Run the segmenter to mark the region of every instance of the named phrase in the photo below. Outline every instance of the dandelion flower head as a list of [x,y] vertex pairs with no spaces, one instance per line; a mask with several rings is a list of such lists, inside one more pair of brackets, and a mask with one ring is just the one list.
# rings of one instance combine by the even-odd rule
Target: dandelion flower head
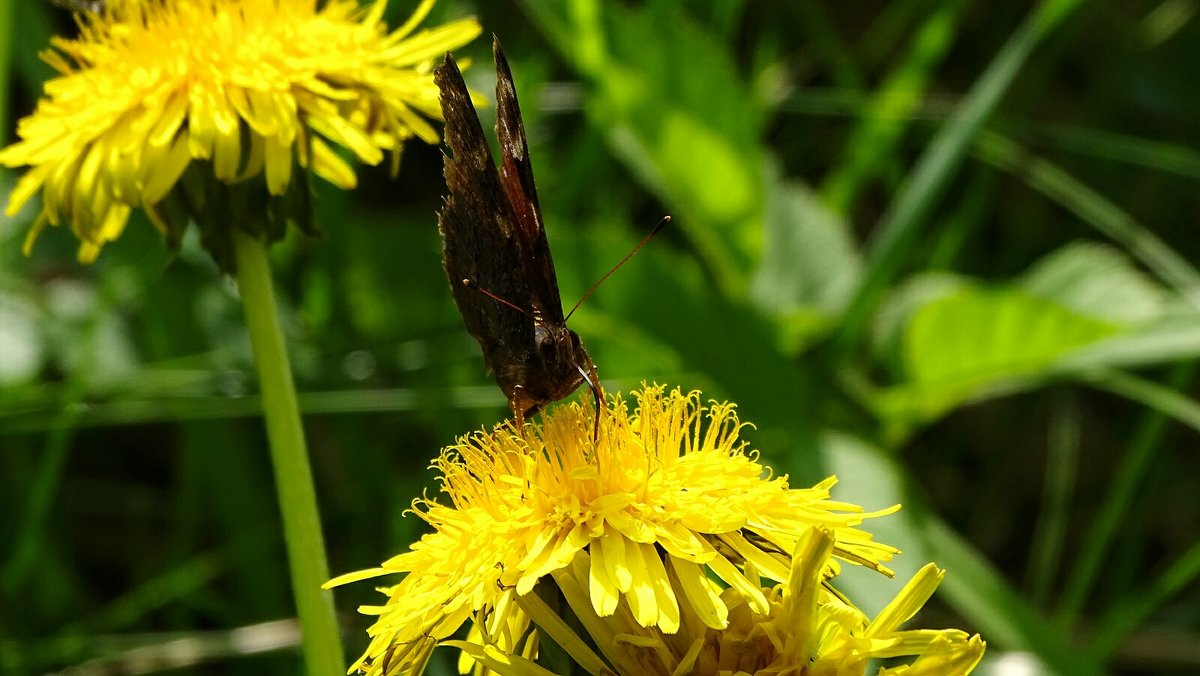
[[481,27],[471,18],[416,32],[434,0],[423,0],[406,24],[389,33],[383,21],[386,0],[363,7],[352,0],[109,0],[103,10],[81,14],[78,39],[55,38],[43,58],[57,70],[35,112],[18,124],[19,141],[0,152],[0,163],[10,167],[29,166],[10,196],[7,212],[10,217],[40,191],[43,205],[26,242],[27,251],[44,225],[68,223],[80,240],[79,259],[93,261],[102,246],[120,235],[133,209],[141,206],[172,243],[177,243],[190,216],[204,229],[202,207],[228,200],[214,188],[258,182],[271,197],[306,198],[307,184],[297,174],[310,171],[341,188],[353,188],[356,176],[337,148],[369,164],[378,164],[390,152],[396,163],[403,141],[414,136],[433,144],[439,137],[429,118],[441,119],[431,71],[434,58],[477,37]]
[[[863,521],[895,510],[866,513],[858,506],[830,500],[833,477],[807,490],[790,488],[786,476],[772,476],[739,436],[743,428],[731,403],[701,404],[700,394],[649,386],[633,393],[634,410],[618,395],[603,412],[599,438],[593,439],[594,413],[587,401],[560,406],[520,433],[507,425],[461,438],[435,461],[447,500],[421,499],[413,509],[434,531],[378,568],[345,575],[330,582],[328,587],[396,572],[408,574],[396,585],[382,589],[388,601],[359,610],[378,618],[369,631],[373,640],[356,666],[374,675],[419,671],[433,646],[473,618],[477,627],[503,627],[519,620],[541,579],[573,574],[597,617],[610,617],[623,606],[637,625],[675,634],[686,617],[694,617],[704,628],[725,629],[731,620],[731,597],[760,615],[771,611],[759,577],[781,582],[789,578],[792,554],[801,535],[816,525],[831,532],[831,556],[824,564],[833,575],[841,560],[891,574],[882,564],[897,552],[858,528]],[[714,578],[729,588],[724,595]]]
[[[553,574],[564,599],[590,641],[574,633],[567,624],[545,620],[553,613],[538,599],[522,604],[537,621],[536,629],[529,630],[530,615],[512,613],[507,626],[473,627],[468,640],[443,642],[462,651],[459,673],[547,676],[549,672],[536,661],[544,631],[588,673],[613,673],[622,676],[705,676],[723,674],[743,674],[761,676],[863,676],[875,660],[888,660],[892,666],[878,670],[879,676],[966,676],[978,665],[986,646],[980,637],[955,629],[900,629],[923,607],[945,574],[932,563],[920,569],[891,602],[872,620],[830,585],[828,560],[836,546],[832,531],[816,525],[799,537],[787,581],[762,590],[770,608],[763,614],[752,609],[746,597],[729,588],[720,593],[730,612],[725,629],[708,628],[686,605],[680,631],[671,633],[638,624],[624,601],[610,618],[600,618],[589,601],[585,581],[590,563],[585,553],[572,562],[573,571],[560,571]],[[746,573],[755,574],[751,563]]]

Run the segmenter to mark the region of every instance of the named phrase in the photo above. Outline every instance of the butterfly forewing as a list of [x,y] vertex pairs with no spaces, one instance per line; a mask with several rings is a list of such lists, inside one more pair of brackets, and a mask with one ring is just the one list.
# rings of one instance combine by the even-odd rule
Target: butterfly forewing
[[[526,136],[510,68],[506,58],[496,43],[494,53],[497,70],[496,101],[497,116],[496,131],[502,155],[500,170],[501,181],[522,231],[528,248],[526,254],[529,260],[529,284],[534,293],[535,310],[551,321],[563,321],[563,316],[556,276],[540,210]],[[548,270],[550,274],[538,274],[543,270]]]
[[488,145],[462,76],[453,60],[448,60],[435,71],[435,80],[440,89],[445,125],[445,139],[451,154],[445,157],[445,177],[449,192],[439,216],[439,226],[443,239],[443,259],[454,297],[468,330],[481,344],[488,370],[497,374],[504,363],[513,361],[512,348],[532,341],[534,327],[531,319],[484,296],[463,284],[463,280],[471,280],[499,297],[517,299],[528,297],[530,291],[524,275],[513,274],[512,262],[522,257],[518,226],[498,177]]
[[497,41],[494,49],[497,67],[497,132],[502,154],[501,168],[497,169],[463,78],[451,55],[435,71],[435,81],[440,90],[448,154],[445,159],[445,176],[449,192],[439,216],[439,228],[443,237],[443,262],[458,306],[469,332],[480,342],[488,370],[493,373],[519,423],[548,403],[567,396],[586,380],[599,402],[594,366],[577,336],[565,326],[554,268],[538,204],[525,134],[509,67]]

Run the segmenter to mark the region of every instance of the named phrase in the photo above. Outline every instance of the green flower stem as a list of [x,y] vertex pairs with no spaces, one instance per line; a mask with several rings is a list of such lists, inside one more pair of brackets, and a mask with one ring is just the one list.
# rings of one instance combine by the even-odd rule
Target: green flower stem
[[325,676],[344,673],[345,667],[331,593],[320,588],[329,577],[327,562],[316,498],[290,365],[279,323],[265,242],[234,226],[233,235],[238,282],[260,382],[261,396],[288,554],[293,591],[302,630],[303,651],[309,674]]

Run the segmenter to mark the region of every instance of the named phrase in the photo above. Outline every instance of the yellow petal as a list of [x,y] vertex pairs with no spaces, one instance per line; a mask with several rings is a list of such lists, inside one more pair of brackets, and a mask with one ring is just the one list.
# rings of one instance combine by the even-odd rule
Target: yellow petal
[[632,585],[633,578],[626,556],[626,549],[633,544],[628,542],[621,533],[614,530],[601,536],[598,541],[601,557],[609,578],[614,582],[616,587],[620,592],[625,593],[629,591]]
[[945,571],[930,563],[921,568],[894,599],[885,606],[871,623],[867,630],[867,636],[886,635],[896,630],[905,622],[913,617],[930,598],[944,577]]
[[612,615],[616,610],[620,597],[620,593],[605,567],[602,547],[598,544],[604,540],[592,541],[590,548],[589,587],[591,604],[599,616],[604,617]]
[[703,567],[689,561],[671,557],[670,562],[676,574],[689,605],[705,626],[716,630],[724,629],[728,623],[728,608],[721,599],[719,594],[710,583]]
[[147,163],[147,167],[154,168],[146,179],[142,192],[142,198],[146,204],[154,204],[160,201],[169,191],[187,168],[191,161],[187,136],[183,134],[175,138],[166,153]]
[[671,587],[670,582],[656,546],[644,544],[637,547],[641,550],[644,567],[647,573],[654,591],[657,616],[655,623],[662,631],[668,634],[673,634],[679,631],[681,618],[678,602]]

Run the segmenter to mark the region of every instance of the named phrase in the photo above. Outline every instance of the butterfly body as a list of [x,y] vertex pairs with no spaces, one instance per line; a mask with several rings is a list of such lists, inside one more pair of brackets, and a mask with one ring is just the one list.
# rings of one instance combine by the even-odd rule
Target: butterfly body
[[594,365],[578,335],[566,326],[554,267],[537,198],[525,134],[510,70],[498,42],[493,45],[497,69],[497,135],[503,160],[497,168],[461,73],[450,54],[434,72],[446,125],[445,136],[450,152],[445,158],[445,176],[449,193],[439,214],[439,229],[443,238],[443,261],[455,300],[467,328],[481,346],[488,371],[494,375],[519,426],[548,403],[567,397],[586,381],[599,401],[600,393]]

